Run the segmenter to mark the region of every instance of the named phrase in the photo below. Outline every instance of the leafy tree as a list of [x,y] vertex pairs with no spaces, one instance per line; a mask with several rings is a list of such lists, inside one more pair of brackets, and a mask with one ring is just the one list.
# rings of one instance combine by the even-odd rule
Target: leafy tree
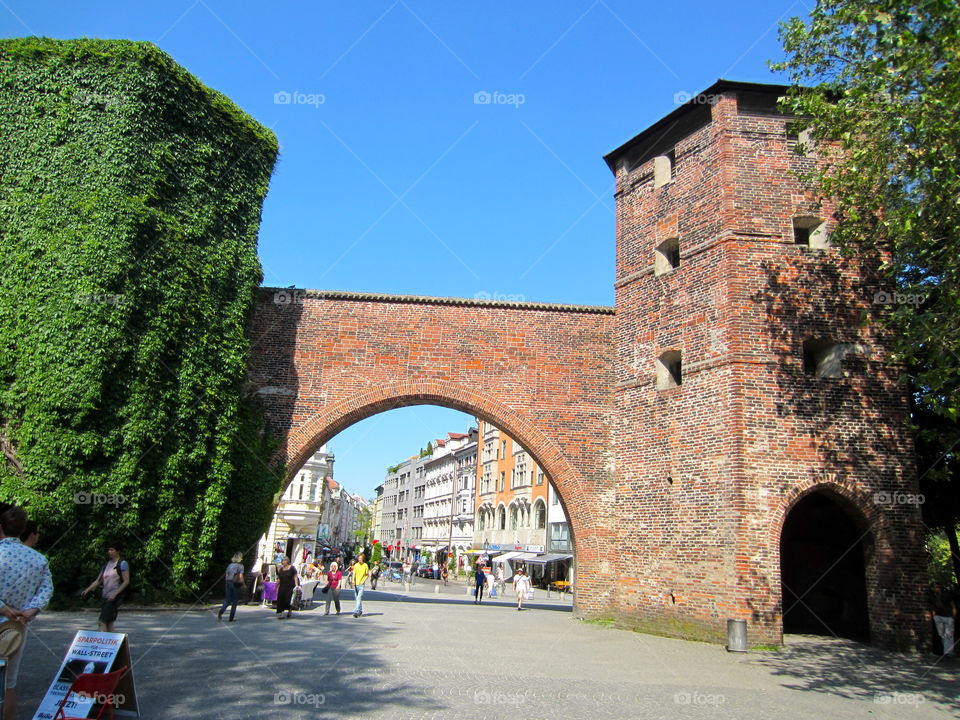
[[959,519],[957,449],[960,445],[960,151],[960,4],[956,0],[820,0],[807,22],[795,17],[780,29],[787,58],[772,67],[788,73],[793,86],[783,105],[809,130],[813,145],[800,151],[815,151],[820,159],[810,176],[822,194],[836,200],[838,223],[831,240],[847,253],[880,253],[888,284],[876,296],[878,314],[893,328],[897,343],[895,359],[910,366],[922,492],[927,495],[923,514],[929,526],[943,528],[953,552],[956,572],[960,576],[956,529]]

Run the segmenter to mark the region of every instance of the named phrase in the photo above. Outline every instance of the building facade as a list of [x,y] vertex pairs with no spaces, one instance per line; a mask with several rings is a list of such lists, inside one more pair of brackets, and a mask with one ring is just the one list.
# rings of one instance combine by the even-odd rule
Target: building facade
[[544,471],[520,443],[490,423],[482,420],[478,422],[478,458],[476,482],[474,550],[502,552],[510,556],[502,559],[512,561],[512,565],[545,552],[547,533],[547,508],[549,481]]

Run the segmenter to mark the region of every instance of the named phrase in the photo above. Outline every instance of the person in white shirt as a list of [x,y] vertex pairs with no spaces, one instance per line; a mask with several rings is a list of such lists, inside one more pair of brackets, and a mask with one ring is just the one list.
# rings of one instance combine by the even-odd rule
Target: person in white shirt
[[[27,524],[27,513],[20,507],[11,507],[0,515],[0,616],[26,624],[31,622],[48,603],[53,593],[52,576],[46,558],[35,550],[22,544],[19,538]],[[4,720],[15,720],[17,702],[16,685],[20,659],[24,652],[25,641],[19,651],[9,659],[6,671],[6,692],[4,706]]]
[[522,567],[515,570],[514,583],[514,587],[517,599],[517,611],[523,610],[523,603],[526,597],[527,592],[531,589],[530,580]]

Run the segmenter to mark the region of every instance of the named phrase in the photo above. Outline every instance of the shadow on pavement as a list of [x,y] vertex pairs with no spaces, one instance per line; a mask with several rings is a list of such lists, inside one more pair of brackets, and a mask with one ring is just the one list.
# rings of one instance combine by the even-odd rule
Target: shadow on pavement
[[782,679],[784,687],[804,691],[822,692],[858,700],[867,700],[879,705],[895,706],[906,712],[913,706],[929,702],[944,703],[955,711],[960,711],[960,663],[956,660],[944,660],[932,655],[908,656],[882,650],[850,640],[796,635],[785,637],[786,645],[782,651],[753,659],[751,663],[765,668]]
[[[367,590],[364,594],[364,601],[383,602],[392,602],[426,604],[475,604],[471,598],[465,595],[461,598],[453,598],[448,595],[426,593],[420,594],[403,594],[380,590],[375,591]],[[571,613],[573,608],[571,604],[564,605],[556,604],[539,603],[535,601],[528,601],[524,603],[524,610],[530,609],[554,611]],[[481,607],[505,607],[513,608],[517,605],[514,598],[503,598],[485,599],[477,605]]]

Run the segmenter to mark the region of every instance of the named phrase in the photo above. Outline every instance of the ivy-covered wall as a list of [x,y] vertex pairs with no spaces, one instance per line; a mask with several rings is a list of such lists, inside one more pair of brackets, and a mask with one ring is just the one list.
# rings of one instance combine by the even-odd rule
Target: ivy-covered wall
[[205,87],[154,45],[137,41],[0,39],[0,388],[0,499],[22,503],[42,525],[41,550],[49,554],[60,598],[78,591],[100,567],[106,543],[115,538],[125,543],[135,586],[145,597],[192,598],[218,577],[233,551],[249,549],[268,523],[280,479],[266,464],[271,449],[257,407],[243,396],[253,295],[262,278],[256,247],[261,208],[278,151],[277,138],[222,95]]

